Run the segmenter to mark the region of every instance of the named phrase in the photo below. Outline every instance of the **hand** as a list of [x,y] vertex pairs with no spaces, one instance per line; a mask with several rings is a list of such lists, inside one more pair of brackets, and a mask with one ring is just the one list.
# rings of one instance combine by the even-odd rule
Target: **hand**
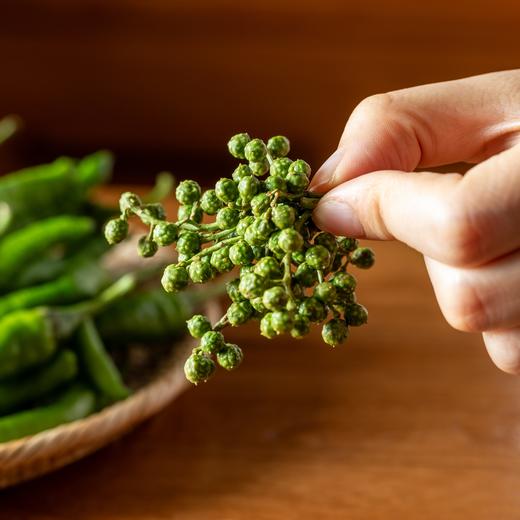
[[[314,192],[326,193],[315,211],[314,218],[318,226],[333,233],[362,238],[403,241],[424,254],[427,268],[438,302],[447,321],[458,330],[482,332],[488,352],[497,366],[510,373],[520,374],[520,70],[488,74],[454,81],[416,87],[370,97],[359,104],[348,120],[337,150],[314,176],[311,187]],[[456,173],[444,174],[412,170],[463,161],[476,164],[464,175]]]

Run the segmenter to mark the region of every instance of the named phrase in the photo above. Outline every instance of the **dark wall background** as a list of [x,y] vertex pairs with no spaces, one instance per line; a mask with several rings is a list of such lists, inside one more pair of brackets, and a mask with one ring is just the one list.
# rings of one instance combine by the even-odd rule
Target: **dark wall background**
[[170,169],[182,177],[190,174],[206,180],[228,172],[234,162],[226,156],[225,142],[232,133],[245,130],[262,137],[283,132],[291,138],[296,154],[304,156],[316,166],[334,147],[349,112],[366,95],[407,86],[520,66],[519,1],[472,2],[447,0],[432,2],[400,0],[351,1],[325,0],[308,2],[293,0],[175,2],[171,0],[3,0],[0,7],[0,114],[17,113],[25,120],[25,131],[0,153],[1,170],[52,158],[61,153],[81,154],[103,146],[114,150],[118,157],[116,176],[117,181],[149,182],[158,169]]

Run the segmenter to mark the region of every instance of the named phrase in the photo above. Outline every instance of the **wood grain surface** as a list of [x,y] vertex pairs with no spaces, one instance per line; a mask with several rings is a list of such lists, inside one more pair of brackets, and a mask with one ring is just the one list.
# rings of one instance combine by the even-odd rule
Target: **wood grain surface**
[[255,324],[229,332],[229,339],[243,346],[247,357],[237,373],[220,373],[209,383],[190,390],[159,415],[133,433],[87,459],[48,476],[0,493],[0,520],[156,520],[327,519],[517,520],[520,514],[520,379],[500,373],[489,361],[479,336],[455,332],[443,321],[432,294],[420,255],[396,243],[376,243],[377,263],[373,270],[359,273],[359,298],[370,310],[369,325],[353,331],[347,346],[332,350],[321,342],[317,331],[303,341],[281,339],[269,341],[260,337]]

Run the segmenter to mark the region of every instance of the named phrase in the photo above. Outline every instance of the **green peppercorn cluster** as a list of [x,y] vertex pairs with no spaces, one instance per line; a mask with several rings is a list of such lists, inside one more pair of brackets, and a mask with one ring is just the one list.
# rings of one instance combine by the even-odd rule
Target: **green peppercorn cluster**
[[[154,256],[159,247],[174,245],[178,253],[178,261],[166,267],[162,277],[162,285],[167,292],[181,291],[190,283],[204,283],[237,267],[239,275],[226,286],[231,303],[223,317],[213,325],[203,315],[197,315],[188,320],[188,331],[201,342],[185,363],[185,375],[195,385],[210,378],[218,365],[230,371],[239,366],[243,357],[242,350],[236,345],[226,342],[222,330],[227,326],[239,326],[253,319],[258,320],[261,334],[268,338],[287,333],[294,338],[301,338],[308,334],[312,323],[321,323],[323,341],[334,347],[347,340],[350,326],[358,326],[367,322],[367,309],[355,300],[356,278],[346,270],[350,264],[366,270],[374,264],[374,253],[370,248],[360,247],[356,239],[336,236],[317,229],[310,216],[320,197],[307,192],[311,169],[306,161],[289,159],[290,143],[286,137],[276,136],[265,142],[241,132],[228,141],[228,152],[241,161],[229,178],[221,178],[212,189],[202,192],[198,183],[192,180],[184,180],[176,187],[176,198],[180,205],[176,222],[167,221],[162,206],[155,204],[143,204],[134,193],[124,193],[120,200],[121,216],[107,223],[104,234],[110,243],[121,242],[128,234],[128,219],[134,214],[149,227],[149,232],[139,240],[138,251],[144,257]],[[213,222],[203,222],[205,215],[214,216]]]

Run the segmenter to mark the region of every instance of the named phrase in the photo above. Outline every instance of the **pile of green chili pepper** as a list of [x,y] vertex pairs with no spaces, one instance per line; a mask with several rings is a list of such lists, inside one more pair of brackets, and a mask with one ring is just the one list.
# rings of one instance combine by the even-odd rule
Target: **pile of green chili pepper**
[[[184,333],[187,319],[192,315],[202,298],[196,292],[169,296],[160,289],[141,288],[143,279],[150,278],[151,270],[115,274],[106,268],[103,259],[109,248],[101,235],[102,222],[112,210],[98,206],[88,199],[91,188],[107,180],[111,173],[112,155],[101,150],[80,160],[63,157],[49,164],[35,166],[0,177],[0,442],[21,438],[61,424],[77,420],[126,397],[131,393],[122,371],[117,366],[106,347],[106,342],[120,350],[131,342],[165,342]],[[162,173],[148,198],[152,203],[172,191],[172,177]]]

